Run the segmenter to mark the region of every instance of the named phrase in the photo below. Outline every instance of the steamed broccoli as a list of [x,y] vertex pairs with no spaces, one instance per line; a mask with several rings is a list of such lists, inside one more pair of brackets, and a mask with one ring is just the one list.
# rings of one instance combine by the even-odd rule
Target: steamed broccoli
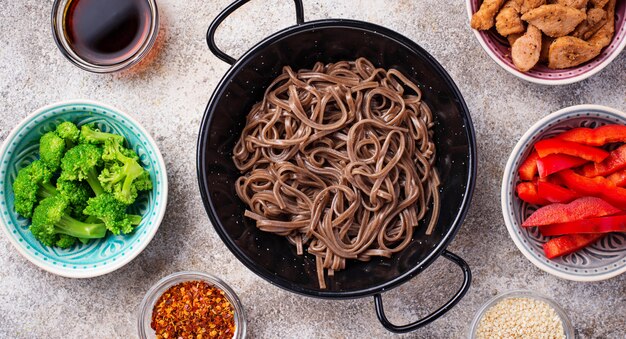
[[133,203],[138,195],[138,191],[151,190],[152,184],[149,173],[140,164],[134,151],[125,148],[113,139],[110,139],[105,142],[102,157],[107,164],[98,177],[105,191],[112,193],[115,198],[124,204],[129,205]]
[[83,143],[99,144],[103,144],[110,139],[115,141],[121,144],[124,143],[125,138],[120,135],[102,132],[96,128],[92,125],[84,125],[81,127],[80,138],[80,142]]
[[104,192],[102,187],[98,179],[98,173],[97,169],[102,163],[102,149],[97,146],[89,144],[80,144],[67,151],[61,162],[61,168],[62,170],[60,179],[73,181],[77,180],[81,181],[86,180],[93,190],[96,195],[98,195]]
[[13,189],[15,197],[14,203],[16,212],[24,217],[29,218],[32,216],[33,209],[38,200],[56,194],[55,186],[50,183],[53,173],[42,161],[36,160],[24,168],[19,171],[13,185]]
[[67,148],[71,148],[78,142],[80,135],[80,131],[76,125],[71,122],[67,121],[57,125],[56,132],[58,136],[65,140]]
[[64,140],[60,137],[54,132],[49,132],[43,135],[40,139],[39,151],[41,160],[49,167],[52,172],[56,171],[59,167],[62,159],[65,152],[66,145]]
[[[85,216],[87,217],[83,220],[81,220],[82,222],[90,224],[95,223],[102,223],[102,221],[95,217],[91,216]],[[79,241],[84,244],[88,244],[91,239],[82,238],[78,238]],[[82,214],[82,211],[81,212]],[[106,228],[106,225],[105,226]]]
[[126,213],[127,206],[116,199],[110,194],[105,193],[89,199],[87,206],[84,211],[85,214],[97,218],[105,223],[107,229],[111,231],[114,235],[119,235],[120,233],[127,234],[133,231],[135,225],[138,225],[141,221],[141,216],[134,215],[130,215]]
[[76,218],[82,220],[86,217],[83,212],[87,205],[87,201],[93,196],[93,193],[89,186],[83,182],[66,180],[59,178],[56,183],[57,191],[61,195],[65,197],[68,202],[71,216]]
[[62,195],[55,195],[50,197],[43,199],[35,209],[33,215],[32,223],[29,229],[34,236],[43,244],[47,246],[56,246],[64,248],[72,246],[77,238],[86,239],[90,239],[103,238],[106,234],[106,226],[102,223],[83,223],[67,215],[68,202]]
[[153,187],[149,174],[141,165],[139,157],[133,150],[124,146],[126,140],[123,136],[100,131],[93,125],[85,125],[80,129],[72,122],[62,122],[54,130],[45,134],[40,138],[39,147],[40,158],[19,171],[13,183],[15,210],[24,217],[31,218],[30,232],[44,245],[65,248],[73,246],[78,240],[86,244],[92,239],[105,237],[109,229],[115,235],[131,233],[142,220],[142,216],[127,214],[127,207],[136,200],[138,191],[148,190]]
[[[58,240],[57,240],[55,244],[57,247],[64,248],[68,248],[72,246],[73,246],[76,241],[77,238],[64,234],[59,234]],[[86,239],[87,242],[82,242],[85,244],[91,239]]]

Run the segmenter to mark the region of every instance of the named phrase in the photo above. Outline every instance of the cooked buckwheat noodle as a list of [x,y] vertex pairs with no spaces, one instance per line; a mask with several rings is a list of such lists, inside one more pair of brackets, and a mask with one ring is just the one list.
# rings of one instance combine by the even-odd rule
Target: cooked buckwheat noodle
[[255,105],[247,117],[246,124],[234,150],[233,161],[242,174],[236,182],[236,192],[248,207],[244,216],[254,219],[259,229],[287,237],[301,255],[307,251],[315,256],[320,289],[326,288],[325,275],[333,276],[334,272],[345,268],[347,258],[367,261],[375,256],[388,257],[404,249],[411,241],[414,227],[425,217],[431,204],[432,212],[426,233],[431,235],[439,214],[439,177],[434,166],[435,146],[432,140],[433,117],[430,108],[421,99],[419,87],[398,70],[377,68],[368,60],[361,58],[355,61],[343,61],[326,65],[317,62],[311,70],[293,71],[288,65],[266,90],[263,100]]

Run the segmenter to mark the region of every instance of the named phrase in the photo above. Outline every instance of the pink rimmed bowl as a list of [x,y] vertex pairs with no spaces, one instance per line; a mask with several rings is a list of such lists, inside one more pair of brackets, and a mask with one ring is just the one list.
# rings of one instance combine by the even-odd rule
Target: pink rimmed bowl
[[[499,35],[494,28],[487,31],[480,31],[472,29],[478,41],[490,57],[499,65],[510,73],[522,79],[535,83],[545,85],[563,85],[578,82],[587,78],[599,72],[615,59],[626,47],[626,1],[618,1],[616,5],[615,14],[615,34],[610,44],[601,51],[600,55],[588,62],[572,68],[557,70],[551,69],[540,63],[528,72],[521,72],[517,70],[513,64],[510,54],[510,48],[506,39]],[[466,2],[469,19],[480,8],[481,0],[467,0]]]

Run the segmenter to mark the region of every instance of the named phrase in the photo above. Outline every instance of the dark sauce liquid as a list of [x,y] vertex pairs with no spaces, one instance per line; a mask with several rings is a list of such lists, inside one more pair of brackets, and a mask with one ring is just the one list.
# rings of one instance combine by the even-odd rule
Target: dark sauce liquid
[[151,24],[151,8],[147,0],[72,0],[69,4],[65,12],[64,24],[66,37],[74,52],[83,59],[93,64],[104,65],[112,65],[123,61],[131,57],[137,52],[148,37]]

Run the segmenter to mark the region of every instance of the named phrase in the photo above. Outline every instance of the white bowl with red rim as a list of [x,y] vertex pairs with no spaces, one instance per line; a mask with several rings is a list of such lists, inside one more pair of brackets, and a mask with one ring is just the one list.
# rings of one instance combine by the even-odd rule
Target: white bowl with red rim
[[515,189],[517,184],[521,182],[518,173],[519,166],[533,150],[533,146],[537,141],[551,137],[576,127],[588,127],[593,128],[608,124],[619,124],[626,125],[626,113],[608,107],[596,105],[578,105],[562,109],[551,114],[535,123],[520,139],[513,150],[507,162],[502,180],[501,199],[502,212],[509,235],[523,255],[536,266],[544,271],[561,278],[576,281],[598,281],[608,279],[626,272],[626,233],[612,233],[591,245],[579,251],[557,258],[549,259],[544,255],[543,244],[550,238],[542,236],[536,227],[521,227],[522,222],[536,210],[536,206],[525,203],[516,196]]
[[[547,65],[539,64],[527,72],[520,72],[513,64],[507,39],[499,35],[494,28],[486,31],[481,31],[472,29],[475,36],[482,47],[493,60],[504,69],[510,73],[524,80],[535,83],[545,85],[563,85],[578,82],[587,78],[599,72],[609,64],[623,51],[626,46],[626,1],[621,1],[617,0],[615,14],[615,33],[610,44],[595,58],[578,66],[566,69],[557,70],[548,68]],[[481,0],[467,0],[466,5],[469,18],[480,8]]]

